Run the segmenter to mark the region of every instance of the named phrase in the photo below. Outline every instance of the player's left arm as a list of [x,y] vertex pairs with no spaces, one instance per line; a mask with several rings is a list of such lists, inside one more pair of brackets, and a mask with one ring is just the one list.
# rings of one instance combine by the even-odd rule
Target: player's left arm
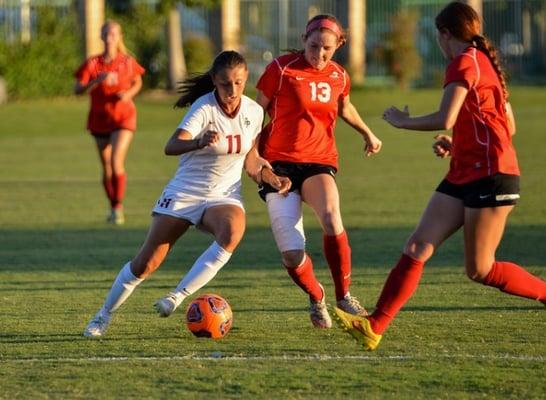
[[511,136],[515,135],[516,131],[516,126],[515,119],[511,105],[509,102],[506,102],[505,107],[506,114],[507,120],[510,136]]
[[142,86],[142,79],[141,75],[136,75],[133,80],[131,84],[130,88],[125,91],[118,93],[118,97],[123,101],[128,101],[132,100],[135,95],[141,90]]
[[257,183],[261,183],[259,178],[263,168],[268,168],[272,169],[272,167],[268,161],[264,158],[259,155],[258,148],[260,134],[253,141],[252,147],[245,157],[245,161],[244,166],[245,170],[249,177]]
[[392,106],[383,112],[383,119],[395,127],[404,129],[421,131],[442,130],[448,130],[453,127],[469,90],[465,82],[461,81],[453,81],[444,88],[443,95],[438,110],[429,114],[414,117],[410,116],[408,105],[401,110],[394,106]]
[[362,119],[359,113],[350,100],[350,96],[348,95],[339,100],[339,116],[354,129],[362,135],[365,141],[365,154],[368,156],[377,153],[381,150],[382,144],[381,140],[378,139],[373,132]]

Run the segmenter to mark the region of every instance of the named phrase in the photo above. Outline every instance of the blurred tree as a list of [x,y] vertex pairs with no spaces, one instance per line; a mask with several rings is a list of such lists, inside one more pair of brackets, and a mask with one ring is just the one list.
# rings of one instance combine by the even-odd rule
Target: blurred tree
[[418,26],[419,16],[416,11],[408,9],[401,9],[395,14],[391,16],[390,21],[391,30],[385,36],[385,46],[382,50],[384,61],[390,74],[394,77],[399,86],[405,90],[414,80],[420,76],[421,72],[422,61],[416,47],[416,38]]

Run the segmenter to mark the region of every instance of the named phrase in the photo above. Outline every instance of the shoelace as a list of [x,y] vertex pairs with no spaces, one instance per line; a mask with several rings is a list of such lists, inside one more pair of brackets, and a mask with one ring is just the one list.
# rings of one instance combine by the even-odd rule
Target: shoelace
[[359,302],[355,297],[349,296],[351,297],[349,297],[345,299],[349,305],[359,311],[363,309],[363,308]]

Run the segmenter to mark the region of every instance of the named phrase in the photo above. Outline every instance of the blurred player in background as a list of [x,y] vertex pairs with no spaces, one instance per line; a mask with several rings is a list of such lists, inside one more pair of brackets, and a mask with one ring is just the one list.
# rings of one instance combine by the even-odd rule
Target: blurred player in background
[[272,229],[281,257],[282,263],[292,279],[310,297],[310,317],[314,327],[331,328],[331,319],[326,307],[324,289],[315,276],[312,260],[305,250],[305,237],[303,227],[302,201],[306,203],[315,211],[323,230],[323,241],[324,253],[334,281],[337,305],[351,314],[366,315],[366,311],[349,292],[351,277],[351,251],[347,235],[342,222],[338,189],[334,178],[338,168],[338,156],[334,132],[338,115],[363,137],[365,155],[371,155],[380,151],[382,143],[364,122],[350,100],[350,79],[347,72],[332,59],[337,49],[345,44],[346,36],[338,20],[330,15],[317,15],[308,21],[305,32],[302,36],[304,49],[280,56],[267,66],[257,85],[258,92],[257,101],[268,113],[270,120],[260,136],[259,153],[269,161],[278,175],[287,176],[292,182],[292,187],[288,196],[281,196],[266,183],[261,186],[260,195],[267,203]]
[[104,44],[104,52],[100,55],[92,57],[85,61],[75,73],[76,78],[75,93],[79,95],[89,91],[91,98],[91,106],[87,123],[87,128],[95,140],[101,162],[103,175],[102,182],[111,206],[107,221],[117,225],[124,224],[124,216],[122,202],[126,186],[125,158],[136,128],[136,110],[133,98],[140,90],[142,86],[141,76],[145,71],[134,58],[129,55],[124,44],[121,27],[117,22],[109,21],[102,26],[101,37]]
[[519,196],[519,168],[512,140],[515,130],[514,117],[509,103],[505,80],[494,49],[481,32],[481,22],[476,12],[466,4],[454,2],[447,5],[436,17],[437,37],[439,46],[449,62],[446,72],[443,95],[438,111],[423,116],[411,117],[407,107],[402,111],[394,107],[387,109],[383,116],[386,121],[398,128],[422,131],[440,130],[453,128],[452,136],[437,135],[433,148],[436,155],[442,158],[452,156],[449,171],[432,196],[416,229],[408,240],[398,263],[391,271],[377,303],[376,310],[369,317],[359,318],[336,309],[339,323],[347,330],[369,351],[376,348],[384,332],[398,312],[413,294],[419,282],[425,263],[442,243],[463,226],[464,232],[464,254],[466,275],[474,281],[497,288],[506,293],[540,301],[546,304],[546,282],[533,275],[514,263],[495,259],[496,250],[501,240],[507,219]]
[[[241,193],[241,173],[246,157],[262,127],[263,111],[258,104],[243,94],[248,75],[246,60],[236,51],[224,51],[216,57],[209,72],[186,80],[182,84],[182,96],[175,105],[179,107],[192,106],[164,148],[167,155],[181,155],[179,167],[173,179],[167,184],[152,213],[152,223],[145,241],[137,255],[121,269],[102,307],[85,329],[84,336],[99,337],[103,335],[112,317],[112,313],[118,309],[140,283],[159,267],[176,241],[193,225],[213,235],[215,240],[199,257],[174,291],[158,301],[154,306],[161,317],[167,317],[181,304],[183,300],[209,282],[228,261],[243,236],[245,225],[245,216]],[[290,188],[290,179],[275,176],[266,161],[258,159],[251,163],[262,167],[262,179],[282,193]],[[252,152],[249,157],[255,157],[256,153]]]

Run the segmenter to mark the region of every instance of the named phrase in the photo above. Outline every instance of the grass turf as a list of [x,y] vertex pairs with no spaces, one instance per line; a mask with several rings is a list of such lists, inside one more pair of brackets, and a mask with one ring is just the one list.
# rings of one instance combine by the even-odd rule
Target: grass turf
[[[218,341],[194,338],[184,327],[182,311],[167,319],[158,319],[150,305],[173,287],[211,239],[194,230],[181,239],[160,270],[140,287],[117,314],[104,340],[89,340],[81,336],[82,329],[100,305],[120,267],[136,253],[147,231],[150,209],[176,168],[178,158],[163,156],[162,148],[183,114],[171,108],[172,99],[159,100],[140,97],[138,103],[140,125],[126,162],[129,176],[126,204],[127,224],[119,229],[105,224],[107,205],[102,193],[98,160],[91,137],[83,131],[88,102],[84,99],[61,99],[11,103],[0,107],[0,311],[0,374],[1,398],[171,398],[324,398],[541,398],[545,396],[546,319],[543,306],[471,282],[464,276],[461,234],[457,234],[440,248],[427,266],[419,289],[392,325],[376,352],[366,354],[340,330],[313,330],[307,316],[307,300],[281,269],[263,203],[257,198],[254,185],[244,177],[244,192],[247,211],[247,234],[231,261],[202,292],[215,292],[227,298],[234,311],[234,327],[227,337]],[[341,168],[338,177],[344,221],[352,244],[354,265],[352,291],[371,309],[405,240],[417,222],[427,200],[447,168],[447,161],[434,158],[430,148],[433,133],[413,133],[394,130],[380,119],[381,111],[390,104],[410,104],[411,113],[424,113],[438,106],[439,90],[405,92],[355,91],[351,98],[385,146],[380,155],[366,159],[362,156],[362,140],[341,121],[337,129]],[[546,275],[546,203],[543,198],[545,161],[542,133],[546,122],[544,88],[514,87],[512,99],[519,130],[514,139],[522,168],[522,199],[512,214],[497,257],[516,261],[544,279]],[[321,232],[313,215],[306,209],[305,221],[310,252],[330,300],[334,290],[321,250]]]

